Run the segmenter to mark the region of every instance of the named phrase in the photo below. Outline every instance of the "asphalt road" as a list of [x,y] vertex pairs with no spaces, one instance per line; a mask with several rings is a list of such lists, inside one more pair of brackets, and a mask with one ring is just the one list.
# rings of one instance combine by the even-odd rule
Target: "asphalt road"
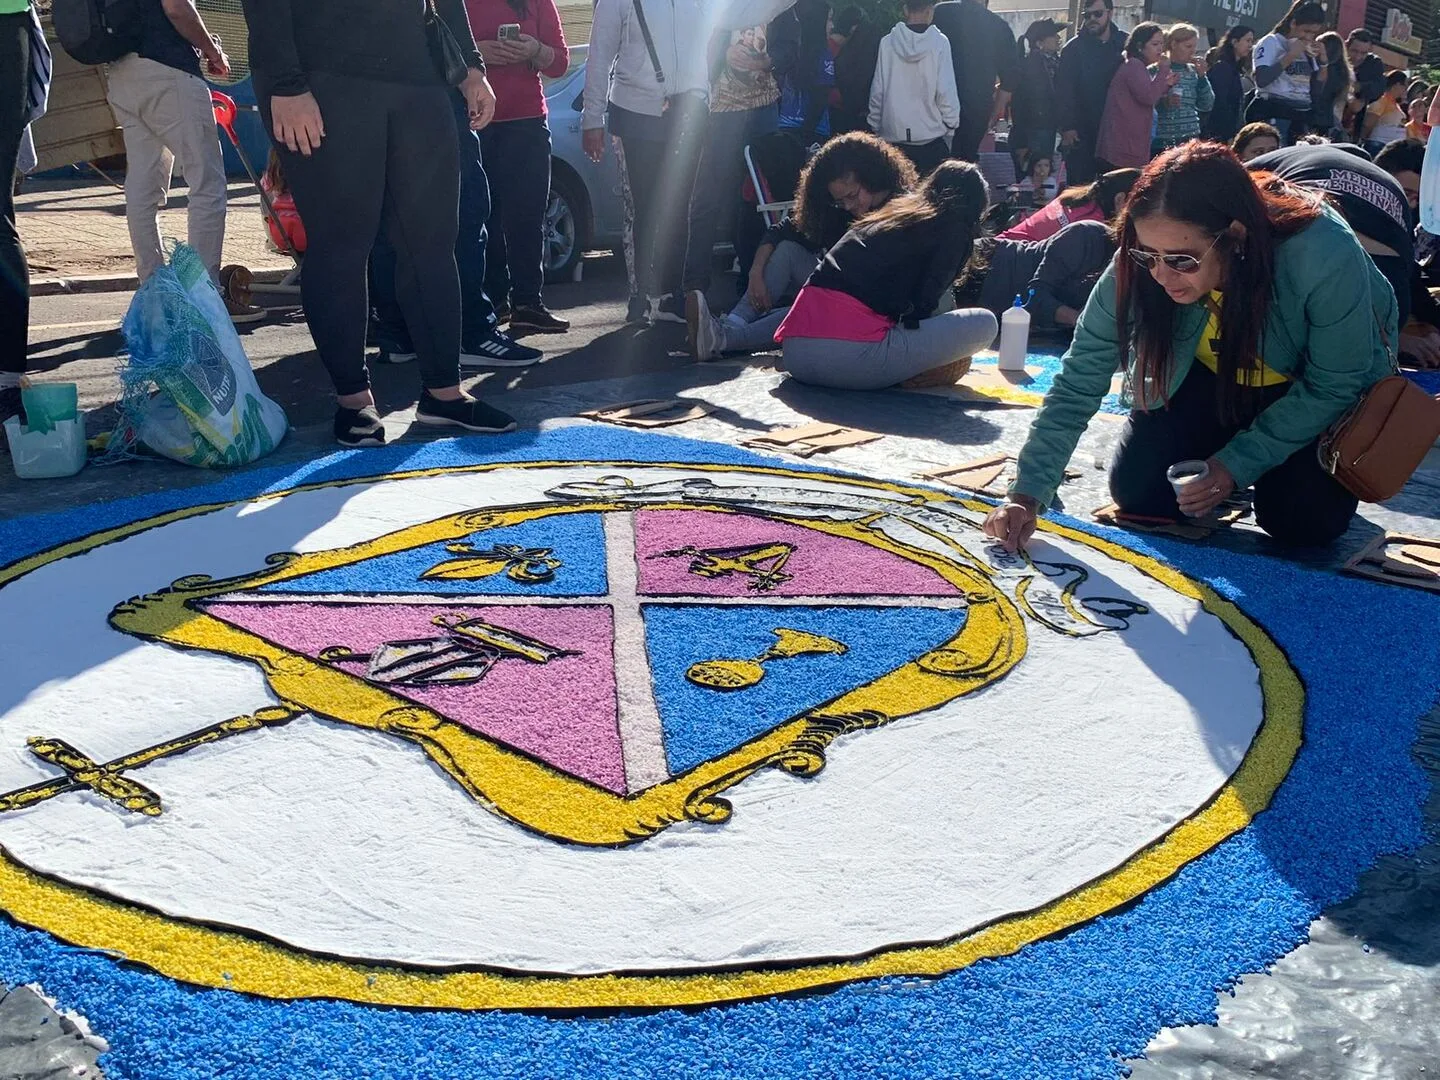
[[[649,329],[624,327],[625,281],[621,260],[609,255],[586,259],[583,282],[548,286],[546,300],[552,310],[573,322],[569,334],[534,337],[530,343],[545,350],[546,360],[532,368],[486,371],[466,379],[466,386],[488,398],[519,389],[531,389],[665,370],[688,362],[683,327],[671,324]],[[102,430],[114,415],[108,408],[119,396],[119,360],[125,345],[118,329],[133,296],[132,292],[44,296],[32,300],[29,364],[32,374],[78,384],[81,408],[93,411],[91,423]],[[304,322],[296,310],[280,308],[288,298],[274,294],[257,294],[257,302],[277,310],[268,322],[241,328],[241,338],[263,391],[283,406],[296,429],[329,422],[333,413],[333,394]],[[375,365],[371,374],[382,414],[405,410],[416,401],[419,383],[412,365]],[[716,288],[730,288],[731,277],[716,272]]]

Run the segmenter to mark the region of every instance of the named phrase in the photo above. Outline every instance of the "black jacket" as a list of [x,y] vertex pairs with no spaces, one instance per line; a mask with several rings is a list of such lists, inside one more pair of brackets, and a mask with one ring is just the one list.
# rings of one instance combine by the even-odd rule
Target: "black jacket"
[[1022,62],[1018,81],[1011,104],[1011,110],[1015,130],[1020,140],[1015,143],[1017,147],[1034,132],[1052,130],[1058,132],[1055,79],[1040,50],[1032,49]]
[[1113,257],[1115,246],[1106,223],[1098,221],[1082,221],[1070,224],[1045,241],[995,240],[978,303],[1000,317],[1012,304],[1017,295],[1028,298],[1027,306],[1037,328],[1054,328],[1056,310],[1062,305],[1082,310],[1098,279]]
[[878,55],[883,33],[866,22],[861,22],[835,57],[835,88],[840,98],[840,106],[831,108],[831,127],[834,134],[866,129],[870,92],[878,63]]
[[1209,68],[1207,76],[1214,93],[1214,107],[1205,119],[1204,134],[1214,140],[1229,143],[1243,124],[1245,106],[1243,85],[1240,70],[1235,64],[1221,59]]
[[1019,58],[1013,33],[1004,19],[975,0],[945,0],[934,8],[934,23],[950,42],[958,92],[962,111],[987,111],[992,107],[997,79],[1003,91],[1014,92],[1019,78]]
[[[429,50],[425,28],[426,0],[242,0],[249,31],[251,65],[258,95],[296,96],[309,90],[308,72],[319,71],[385,82],[415,84],[441,83],[441,74]],[[485,66],[475,46],[463,0],[435,0],[435,5],[473,68],[483,71]]]
[[1063,47],[1056,83],[1058,126],[1061,131],[1073,130],[1083,134],[1092,143],[1098,134],[1111,81],[1123,60],[1127,35],[1113,25],[1110,40],[1104,43],[1089,33],[1080,33]]
[[951,221],[938,227],[934,221],[903,228],[883,230],[851,230],[829,250],[807,284],[839,291],[855,297],[878,314],[899,321],[912,322],[932,315],[943,292],[954,284],[971,251],[970,232],[963,222]]

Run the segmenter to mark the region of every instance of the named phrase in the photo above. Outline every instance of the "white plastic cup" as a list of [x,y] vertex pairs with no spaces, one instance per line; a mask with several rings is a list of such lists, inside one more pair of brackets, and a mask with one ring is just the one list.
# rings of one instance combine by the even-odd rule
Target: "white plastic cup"
[[1177,498],[1181,497],[1186,486],[1206,480],[1210,474],[1208,463],[1203,460],[1191,459],[1175,463],[1167,469],[1167,479],[1175,492]]

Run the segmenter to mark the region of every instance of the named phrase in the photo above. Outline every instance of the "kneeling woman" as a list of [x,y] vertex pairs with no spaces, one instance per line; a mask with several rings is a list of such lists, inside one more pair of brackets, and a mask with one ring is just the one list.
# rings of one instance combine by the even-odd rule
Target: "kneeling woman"
[[894,198],[879,210],[864,217],[829,251],[803,288],[774,338],[782,343],[785,369],[801,382],[844,389],[881,389],[964,358],[991,344],[998,330],[995,316],[981,309],[935,313],[950,299],[954,283],[970,259],[988,196],[985,180],[973,164],[947,160],[911,194]]
[[[1358,502],[1319,465],[1316,439],[1392,367],[1388,343],[1396,340],[1396,306],[1392,291],[1341,217],[1313,194],[1261,173],[1252,177],[1228,149],[1212,143],[1192,143],[1164,153],[1146,169],[1130,198],[1120,226],[1120,250],[1082,314],[1060,374],[1031,427],[1007,501],[987,518],[986,532],[1014,551],[1034,532],[1036,518],[1050,503],[1078,440],[1121,367],[1135,404],[1110,466],[1110,492],[1122,512],[1153,517],[1204,516],[1236,490],[1254,485],[1256,521],[1276,540],[1295,545],[1327,544],[1345,532]],[[1206,460],[1209,475],[1186,486],[1179,500],[1166,477],[1168,467],[1191,458]]]

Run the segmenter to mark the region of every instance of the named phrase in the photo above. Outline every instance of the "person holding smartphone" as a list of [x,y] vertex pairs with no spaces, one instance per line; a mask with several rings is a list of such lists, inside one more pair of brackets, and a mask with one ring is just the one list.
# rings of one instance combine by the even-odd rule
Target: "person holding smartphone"
[[1318,36],[1324,29],[1326,17],[1324,7],[1313,0],[1296,0],[1273,30],[1256,44],[1253,54],[1254,77],[1257,85],[1256,95],[1247,111],[1247,121],[1252,122],[1263,121],[1273,124],[1288,145],[1308,130],[1308,119],[1312,109],[1311,80],[1320,70]]
[[491,197],[485,287],[502,321],[508,319],[511,332],[565,333],[570,323],[548,311],[543,301],[544,221],[550,192],[551,140],[541,76],[561,77],[569,66],[569,51],[554,0],[466,0],[466,7],[479,50],[484,57],[497,100],[495,120],[480,133],[482,156],[487,163]]

